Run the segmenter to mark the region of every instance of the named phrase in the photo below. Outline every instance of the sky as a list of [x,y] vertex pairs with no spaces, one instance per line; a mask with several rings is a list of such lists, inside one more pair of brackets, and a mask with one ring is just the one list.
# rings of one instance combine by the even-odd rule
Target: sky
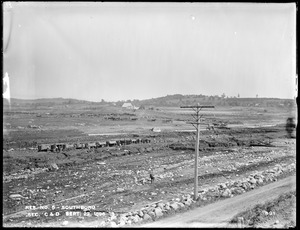
[[292,98],[296,97],[296,5],[292,3],[275,4],[267,3],[172,3],[88,2],[12,2],[4,6],[4,23],[3,28],[4,36],[3,69],[9,76],[11,98],[29,99],[61,97],[93,101],[111,101],[155,98],[174,94],[219,95],[247,97],[257,97]]

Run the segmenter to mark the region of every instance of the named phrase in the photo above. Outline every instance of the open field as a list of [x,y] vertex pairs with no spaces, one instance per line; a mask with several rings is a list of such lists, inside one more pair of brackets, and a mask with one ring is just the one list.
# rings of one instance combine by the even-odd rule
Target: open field
[[[191,117],[192,111],[175,107],[158,107],[141,110],[130,110],[110,105],[71,105],[65,106],[29,106],[19,105],[3,112],[3,222],[7,226],[122,226],[161,218],[161,214],[155,213],[150,220],[145,220],[145,208],[157,203],[177,202],[177,199],[193,194],[195,133],[193,126],[186,123]],[[262,179],[249,185],[249,190],[296,173],[294,167],[296,157],[296,138],[288,138],[285,127],[287,117],[295,117],[295,108],[287,107],[219,107],[203,111],[204,116],[201,124],[199,170],[199,191],[205,191],[206,197],[193,205],[202,205],[226,198],[215,191],[211,191],[211,187],[246,179],[252,175],[282,167],[281,172],[270,180]],[[37,152],[37,146],[41,144],[89,142],[128,139],[149,139],[151,143],[142,143],[92,149],[75,149],[56,152]],[[170,212],[163,211],[164,215],[171,215],[178,211],[170,208]],[[88,211],[72,206],[77,206],[93,207]],[[206,130],[207,124],[214,125],[215,130]],[[156,177],[153,184],[150,180],[150,172]],[[160,132],[153,132],[151,128],[160,128]],[[124,220],[120,220],[122,214],[128,215]],[[240,194],[233,192],[228,197]],[[73,216],[68,215],[73,211]]]

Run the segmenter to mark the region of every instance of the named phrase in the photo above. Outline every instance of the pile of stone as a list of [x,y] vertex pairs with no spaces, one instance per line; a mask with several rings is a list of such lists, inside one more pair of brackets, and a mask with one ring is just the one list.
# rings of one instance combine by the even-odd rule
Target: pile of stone
[[42,172],[49,171],[49,168],[45,167],[43,168],[34,168],[23,170],[21,172],[10,174],[12,175],[4,175],[3,178],[3,182],[6,183],[7,183],[13,180],[18,179],[27,179],[29,177]]
[[[199,191],[199,202],[204,201],[211,198],[212,196],[228,198],[232,197],[235,195],[243,193],[256,187],[257,186],[269,181],[276,181],[278,176],[284,173],[290,172],[294,171],[296,167],[295,163],[288,165],[276,165],[273,169],[252,173],[248,177],[241,180],[232,181],[228,181],[208,188],[203,189]],[[171,211],[175,212],[178,210],[189,207],[195,202],[192,197],[192,194],[185,194],[179,198],[173,199],[170,201],[162,202],[164,201],[155,202],[137,211],[125,213],[119,215],[111,212],[107,220],[101,223],[101,226],[114,227],[121,227],[125,225],[129,225],[140,222],[145,221],[152,221],[156,220],[160,218],[165,214]]]
[[111,227],[120,227],[125,225],[129,225],[144,221],[153,221],[158,219],[162,217],[163,215],[172,210],[176,211],[190,205],[195,202],[192,198],[191,195],[188,194],[176,199],[169,202],[156,202],[143,208],[140,210],[132,212],[125,213],[118,215],[114,213],[110,213],[110,215],[106,221],[104,226]]

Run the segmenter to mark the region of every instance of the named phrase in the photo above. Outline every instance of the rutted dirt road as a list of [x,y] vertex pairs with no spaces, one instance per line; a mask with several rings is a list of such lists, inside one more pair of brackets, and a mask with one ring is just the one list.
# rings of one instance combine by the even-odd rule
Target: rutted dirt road
[[282,194],[296,189],[296,176],[291,176],[286,178],[238,196],[228,199],[224,200],[202,207],[183,213],[151,223],[145,224],[139,227],[228,227],[230,226],[228,222],[236,215],[241,212],[253,207],[258,204],[267,202],[276,198]]

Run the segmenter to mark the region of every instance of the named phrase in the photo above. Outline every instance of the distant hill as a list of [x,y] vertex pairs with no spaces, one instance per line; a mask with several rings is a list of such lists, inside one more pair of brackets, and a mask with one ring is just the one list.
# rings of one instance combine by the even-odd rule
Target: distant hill
[[[57,98],[50,98],[32,99],[23,99],[11,98],[11,105],[31,105],[35,104],[40,105],[45,105],[49,106],[54,105],[73,104],[88,104],[93,103],[88,101],[82,100],[73,99]],[[3,100],[3,104],[6,105],[8,104],[8,101],[4,99]]]
[[137,106],[175,106],[177,107],[187,105],[195,105],[199,103],[201,105],[229,106],[242,106],[275,107],[279,106],[286,107],[291,107],[296,106],[295,100],[291,99],[267,98],[242,98],[230,97],[232,98],[217,96],[194,95],[186,95],[176,94],[174,95],[168,95],[164,97],[161,97],[144,100],[138,101],[140,100],[126,101],[132,103]]
[[[215,95],[216,96],[196,95],[186,95],[176,94],[172,95],[169,95],[162,97],[155,98],[143,100],[126,100],[136,106],[153,106],[157,107],[164,106],[173,107],[173,106],[177,107],[187,105],[194,105],[198,104],[204,105],[227,106],[242,106],[275,107],[292,107],[296,106],[295,100],[291,99],[269,98],[242,98],[230,97],[230,98],[223,96],[223,97]],[[100,102],[93,102],[89,101],[66,98],[54,98],[30,99],[21,99],[11,98],[11,105],[20,105],[18,106],[27,105],[47,106],[62,105],[69,105],[74,104],[91,105],[112,104],[103,100]],[[118,101],[114,103],[118,106],[122,106],[125,101]],[[8,105],[7,101],[3,98],[3,105],[6,106]]]

